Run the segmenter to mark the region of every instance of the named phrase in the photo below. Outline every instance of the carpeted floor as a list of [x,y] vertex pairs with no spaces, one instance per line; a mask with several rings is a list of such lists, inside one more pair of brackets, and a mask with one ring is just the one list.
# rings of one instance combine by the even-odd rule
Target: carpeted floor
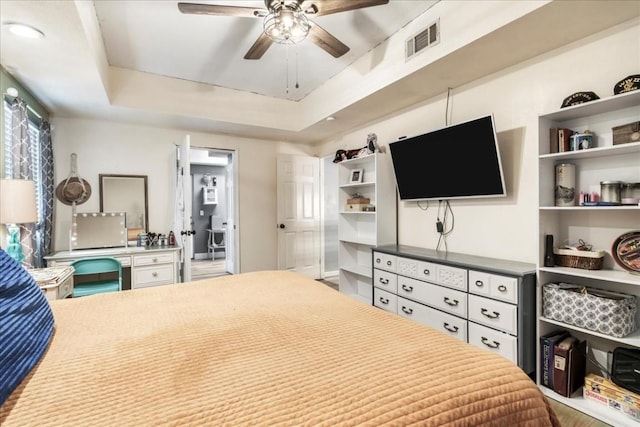
[[[548,400],[556,412],[562,427],[610,427],[610,425],[602,422],[572,408],[556,401],[552,399]],[[338,280],[337,276],[319,280],[319,281],[336,290],[338,290]]]

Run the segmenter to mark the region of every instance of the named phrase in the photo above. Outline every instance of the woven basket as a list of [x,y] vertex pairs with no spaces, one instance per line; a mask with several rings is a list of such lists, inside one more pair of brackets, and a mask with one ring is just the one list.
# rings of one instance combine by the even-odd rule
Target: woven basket
[[603,251],[582,251],[566,249],[554,249],[555,264],[560,266],[567,267],[590,270],[598,270],[602,269],[605,252]]

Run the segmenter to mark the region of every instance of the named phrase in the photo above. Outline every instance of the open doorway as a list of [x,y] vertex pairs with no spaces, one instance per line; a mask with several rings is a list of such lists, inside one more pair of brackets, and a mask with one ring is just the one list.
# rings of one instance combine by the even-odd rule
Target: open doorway
[[196,280],[236,273],[236,264],[235,219],[236,213],[234,179],[235,152],[230,150],[198,148],[193,147],[190,151],[190,164],[192,192],[192,229],[196,231],[192,237],[191,270],[192,280]]

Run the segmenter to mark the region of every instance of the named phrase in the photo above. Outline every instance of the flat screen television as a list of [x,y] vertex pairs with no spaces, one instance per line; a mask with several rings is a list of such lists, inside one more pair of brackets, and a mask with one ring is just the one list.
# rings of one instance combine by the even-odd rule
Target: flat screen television
[[390,143],[389,146],[400,199],[405,201],[418,200],[440,200],[481,197],[506,197],[503,173],[496,137],[493,114],[477,119],[445,127],[431,132]]

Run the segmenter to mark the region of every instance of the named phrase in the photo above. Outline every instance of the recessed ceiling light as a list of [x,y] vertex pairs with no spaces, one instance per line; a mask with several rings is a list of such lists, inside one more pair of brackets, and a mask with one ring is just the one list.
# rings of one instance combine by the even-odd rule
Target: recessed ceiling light
[[31,38],[44,38],[44,33],[36,28],[25,24],[15,23],[6,23],[5,25],[7,26],[10,32],[14,34],[22,37]]
[[335,120],[335,117],[333,116],[328,116],[326,119],[326,121],[331,121]]

